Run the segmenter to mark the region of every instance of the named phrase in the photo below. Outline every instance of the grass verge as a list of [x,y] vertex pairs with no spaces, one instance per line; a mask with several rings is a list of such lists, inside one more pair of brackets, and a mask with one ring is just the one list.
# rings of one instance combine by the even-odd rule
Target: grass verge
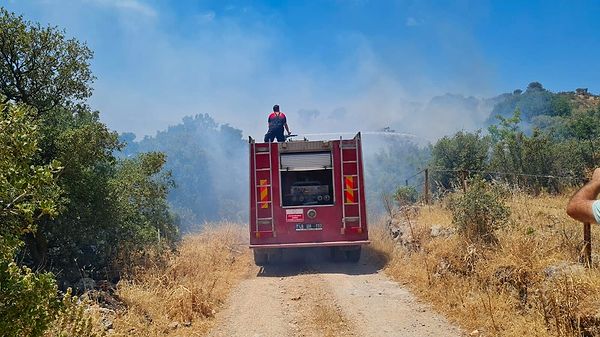
[[[397,214],[394,221],[409,224],[410,237],[402,245],[393,239],[384,225],[373,226],[371,233],[373,248],[382,257],[387,260],[386,271],[391,277],[413,289],[415,293],[475,336],[600,336],[600,272],[596,264],[591,269],[583,268],[578,262],[582,247],[582,225],[568,218],[564,210],[568,198],[564,196],[531,196],[515,194],[506,201],[511,211],[509,224],[496,232],[497,242],[491,246],[470,241],[458,234],[438,235],[432,236],[432,227],[452,228],[452,215],[443,202],[422,208],[414,214]],[[598,238],[600,233],[596,225],[592,232],[592,238]],[[594,250],[594,259],[598,262],[597,250]]]
[[118,286],[117,294],[126,306],[126,310],[117,313],[113,323],[115,336],[198,336],[204,334],[211,326],[215,314],[223,303],[234,286],[250,272],[250,253],[247,247],[247,240],[246,228],[235,224],[217,224],[208,226],[201,233],[186,236],[180,244],[178,250],[168,257],[166,264],[153,266],[139,272],[131,280],[121,281]]

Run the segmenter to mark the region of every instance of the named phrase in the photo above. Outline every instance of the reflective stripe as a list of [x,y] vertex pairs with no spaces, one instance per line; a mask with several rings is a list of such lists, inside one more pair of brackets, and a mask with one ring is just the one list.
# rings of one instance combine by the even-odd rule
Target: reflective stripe
[[355,203],[354,192],[354,177],[352,176],[345,176],[345,203]]
[[260,194],[261,204],[261,208],[265,209],[269,208],[268,197],[268,187],[267,187],[263,185],[267,185],[267,179],[261,179],[259,183],[262,187],[260,187]]

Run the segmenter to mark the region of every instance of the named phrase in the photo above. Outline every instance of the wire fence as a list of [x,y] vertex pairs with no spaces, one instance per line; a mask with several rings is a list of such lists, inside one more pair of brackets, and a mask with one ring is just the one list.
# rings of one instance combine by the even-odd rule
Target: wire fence
[[422,190],[424,195],[428,194],[425,188],[429,190],[429,194],[434,190],[440,194],[457,188],[461,188],[465,189],[469,180],[476,176],[493,181],[501,181],[512,185],[517,188],[530,191],[533,190],[539,191],[544,188],[551,192],[560,193],[566,188],[573,187],[585,182],[585,178],[579,175],[565,175],[539,174],[512,172],[507,172],[484,170],[447,168],[438,166],[428,166],[405,178],[405,185],[417,189],[417,191]]

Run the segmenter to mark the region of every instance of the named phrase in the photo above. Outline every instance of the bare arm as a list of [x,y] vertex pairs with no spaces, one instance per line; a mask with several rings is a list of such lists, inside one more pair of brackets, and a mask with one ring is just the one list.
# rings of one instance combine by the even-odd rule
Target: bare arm
[[290,133],[291,134],[288,126],[287,121],[284,125],[285,128],[289,136]]
[[591,180],[577,192],[573,196],[570,200],[567,206],[567,214],[573,218],[580,221],[590,223],[595,223],[596,221],[592,209],[592,205],[600,192],[600,168],[596,168],[594,172]]

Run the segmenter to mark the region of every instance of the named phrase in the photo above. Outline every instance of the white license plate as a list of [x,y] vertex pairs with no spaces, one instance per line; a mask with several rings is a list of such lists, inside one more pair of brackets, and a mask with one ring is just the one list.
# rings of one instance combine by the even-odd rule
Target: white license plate
[[323,228],[322,224],[319,223],[315,224],[311,224],[299,223],[295,225],[296,229],[296,231],[305,231],[322,230]]

